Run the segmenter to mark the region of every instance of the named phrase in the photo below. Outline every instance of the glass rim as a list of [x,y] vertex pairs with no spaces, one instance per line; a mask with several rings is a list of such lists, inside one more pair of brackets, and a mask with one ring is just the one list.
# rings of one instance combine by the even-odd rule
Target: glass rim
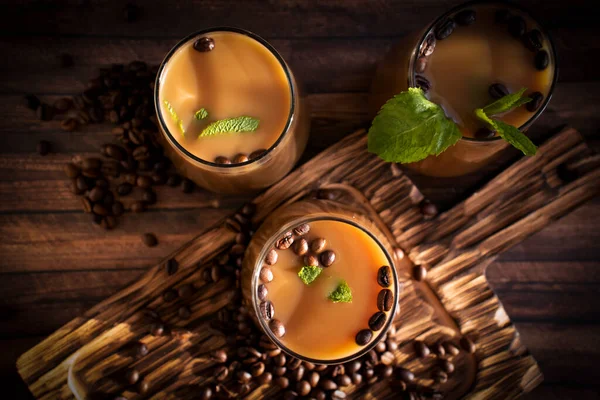
[[[516,10],[527,15],[530,19],[536,23],[540,31],[548,41],[549,45],[549,49],[552,54],[553,66],[553,76],[548,94],[544,99],[544,101],[532,116],[523,124],[517,129],[524,131],[535,122],[546,108],[552,96],[558,80],[559,71],[558,62],[558,56],[554,42],[550,34],[533,14],[528,10],[519,5],[507,0],[471,0],[456,6],[452,8],[433,20],[427,27],[415,46],[413,53],[409,61],[408,74],[408,79],[409,87],[414,87],[415,83],[416,70],[416,66],[419,50],[429,34],[433,32],[435,26],[445,18],[469,6],[491,4],[502,5]],[[468,137],[461,134],[460,140],[464,140],[468,142],[479,143],[493,142],[503,139],[498,135],[488,138],[480,138]]]
[[[294,85],[294,81],[292,72],[283,58],[275,48],[266,40],[260,36],[250,31],[240,28],[228,26],[218,26],[204,29],[191,33],[182,39],[174,46],[169,51],[161,63],[157,72],[154,90],[154,94],[155,110],[159,126],[169,142],[173,146],[179,150],[186,156],[192,160],[210,167],[225,169],[233,169],[248,166],[263,159],[280,145],[283,140],[289,133],[294,119],[297,97],[297,91]],[[184,45],[198,37],[212,32],[230,32],[244,35],[256,41],[267,49],[276,59],[283,70],[287,80],[290,93],[290,108],[286,123],[282,131],[275,142],[265,151],[259,156],[242,163],[220,164],[200,158],[189,151],[173,137],[164,119],[160,105],[159,96],[161,79],[166,66],[174,54]]]
[[[252,306],[263,333],[281,349],[285,353],[306,362],[315,364],[332,365],[345,363],[356,359],[367,353],[381,341],[386,334],[394,320],[399,306],[400,285],[395,265],[391,256],[381,241],[374,235],[359,223],[349,218],[338,215],[334,216],[320,213],[313,213],[313,216],[305,217],[299,217],[281,227],[275,234],[271,235],[261,250],[254,266],[251,288],[252,292]],[[371,339],[370,343],[349,356],[342,357],[337,359],[325,360],[316,359],[304,356],[290,349],[278,338],[273,333],[269,327],[267,322],[261,317],[259,307],[260,301],[257,295],[257,288],[260,283],[259,275],[262,267],[262,261],[266,255],[267,251],[271,249],[279,237],[284,233],[290,230],[295,226],[301,223],[310,223],[316,221],[333,221],[345,223],[353,226],[365,233],[373,240],[383,252],[387,260],[392,271],[394,286],[394,300],[392,308],[387,315],[386,323],[376,335]]]

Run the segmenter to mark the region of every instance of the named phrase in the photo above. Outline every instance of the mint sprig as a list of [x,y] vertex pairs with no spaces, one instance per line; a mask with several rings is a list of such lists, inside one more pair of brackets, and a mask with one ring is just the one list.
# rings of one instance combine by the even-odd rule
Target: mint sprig
[[389,162],[406,163],[415,162],[423,159],[430,155],[438,155],[463,137],[458,127],[451,119],[447,118],[442,108],[438,105],[428,100],[420,88],[409,88],[408,91],[402,92],[386,102],[373,121],[368,133],[368,151],[376,154],[384,160]]
[[506,95],[483,108],[483,112],[488,116],[495,115],[510,111],[518,107],[531,101],[532,99],[523,95],[527,88],[523,88],[517,92]]
[[183,121],[180,119],[172,106],[169,101],[165,100],[164,99],[164,103],[171,117],[178,127],[181,132],[182,136],[185,136],[185,130],[183,126]]
[[229,118],[216,121],[210,124],[200,133],[199,137],[206,137],[228,133],[232,133],[253,132],[258,128],[260,120],[256,118],[247,116],[239,116],[241,117]]
[[303,266],[298,273],[298,275],[303,282],[307,285],[311,284],[321,273],[323,269],[323,268],[316,266]]
[[194,118],[197,120],[202,120],[208,117],[208,112],[205,108],[201,108],[194,114]]
[[351,303],[353,298],[352,293],[350,288],[345,280],[341,280],[335,290],[329,294],[328,299],[334,303],[343,302],[347,303]]

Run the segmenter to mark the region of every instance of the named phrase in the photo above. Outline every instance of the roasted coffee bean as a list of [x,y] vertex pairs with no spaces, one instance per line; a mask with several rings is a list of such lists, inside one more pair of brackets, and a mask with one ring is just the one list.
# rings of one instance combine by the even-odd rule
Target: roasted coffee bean
[[526,30],[526,25],[525,21],[522,17],[518,16],[513,16],[509,18],[508,23],[508,30],[511,35],[516,38],[521,38],[524,34]]
[[197,51],[202,52],[206,52],[211,51],[214,49],[215,45],[215,40],[210,37],[203,37],[194,42],[193,48]]
[[136,383],[138,381],[139,377],[139,372],[135,369],[131,369],[126,372],[126,379],[128,383],[132,385]]
[[267,297],[268,293],[268,289],[267,288],[264,284],[260,284],[257,289],[257,296],[260,301],[265,301]]
[[476,12],[473,10],[469,9],[465,9],[456,14],[454,17],[455,20],[459,25],[466,26],[473,24],[476,20]]
[[301,256],[305,255],[308,251],[309,247],[308,242],[303,238],[300,239],[295,241],[294,246],[294,251],[297,255]]
[[391,270],[389,266],[383,266],[379,268],[377,276],[377,281],[379,285],[385,288],[389,287],[391,285],[392,281],[392,274]]
[[279,354],[278,356],[274,357],[273,361],[274,365],[279,366],[283,366],[286,364],[287,360],[286,356],[283,354]]
[[397,368],[395,372],[396,372],[396,377],[401,380],[408,384],[415,380],[414,372],[413,374],[410,370],[403,368]]
[[167,185],[171,187],[174,187],[178,186],[181,182],[181,177],[177,174],[172,174],[168,177],[167,181]]
[[495,83],[489,86],[488,92],[491,97],[495,99],[498,99],[505,96],[509,94],[509,92],[505,85],[504,85],[500,83]]
[[107,208],[102,204],[95,204],[92,209],[93,213],[97,215],[105,216],[109,215],[109,212]]
[[169,276],[174,275],[178,270],[179,266],[178,261],[173,258],[171,258],[167,261],[166,266],[166,270]]
[[326,239],[322,238],[317,238],[312,241],[310,245],[310,250],[313,252],[318,254],[324,250],[327,244],[327,243]]
[[283,393],[283,400],[293,400],[298,398],[298,393],[295,392],[290,390],[288,390]]
[[361,384],[363,379],[362,375],[358,373],[352,373],[351,376],[352,383],[357,386]]
[[80,125],[86,125],[90,123],[91,119],[87,110],[83,109],[77,111],[74,117]]
[[152,186],[153,181],[152,180],[149,176],[138,176],[136,182],[137,186],[144,188],[148,188]]
[[165,184],[167,181],[167,175],[163,172],[156,172],[151,175],[151,179],[152,179],[154,185],[157,186]]
[[293,371],[297,369],[301,366],[302,362],[302,361],[294,357],[289,357],[287,363],[288,369]]
[[223,381],[227,378],[229,374],[229,370],[226,366],[222,365],[222,366],[217,367],[214,372],[214,376],[217,381]]
[[231,164],[232,162],[227,157],[221,156],[219,156],[215,158],[214,162],[217,164]]
[[378,331],[382,329],[386,322],[387,318],[385,313],[378,311],[380,312],[377,312],[371,316],[368,322],[370,329],[374,331]]
[[345,364],[345,371],[350,374],[354,373],[359,371],[362,365],[360,361],[356,360],[354,361],[352,361]]
[[319,385],[319,387],[325,390],[335,390],[339,387],[338,386],[333,380],[327,379],[321,379]]
[[507,23],[509,20],[511,16],[510,12],[506,9],[498,9],[495,13],[494,17],[496,23]]
[[478,139],[490,138],[495,136],[495,132],[487,128],[480,128],[475,132],[474,137]]
[[387,351],[383,353],[380,358],[381,363],[385,365],[391,365],[395,362],[395,358],[394,354],[389,351]]
[[180,298],[187,298],[191,297],[194,293],[195,289],[194,290],[194,285],[192,283],[188,283],[181,285],[177,290]]
[[260,313],[263,319],[268,320],[266,321],[271,320],[274,316],[274,312],[275,312],[273,304],[269,301],[265,301],[267,302],[262,302],[259,307]]
[[156,203],[157,199],[156,193],[151,189],[145,189],[142,193],[142,200],[148,205],[152,205]]
[[92,219],[92,220],[95,225],[99,225],[103,222],[104,218],[103,217],[99,215],[93,214]]
[[111,208],[112,212],[113,215],[118,217],[122,215],[124,211],[124,207],[122,203],[118,201],[117,201],[113,203]]
[[102,161],[98,158],[91,157],[89,158],[85,158],[82,162],[82,169],[97,169],[95,170],[100,169],[102,165]]
[[249,373],[245,371],[238,371],[236,375],[237,379],[240,383],[248,383],[252,379],[252,375]]
[[285,335],[285,328],[284,326],[280,321],[276,319],[272,319],[269,323],[269,327],[273,333],[276,337],[281,338]]
[[425,70],[427,66],[427,57],[421,56],[416,60],[415,69],[417,73],[423,73]]
[[367,344],[371,339],[373,335],[371,330],[367,329],[362,329],[364,330],[359,331],[356,336],[355,339],[356,343],[360,346],[363,346]]
[[147,381],[143,380],[138,382],[137,389],[138,393],[143,394],[147,393],[149,389],[149,385]]
[[434,34],[430,32],[421,45],[420,52],[419,50],[419,55],[422,57],[427,57],[431,55],[434,51],[436,46],[436,39]]
[[137,213],[144,212],[147,208],[147,206],[145,202],[141,201],[135,201],[131,206],[131,211],[135,213]]
[[311,371],[308,377],[308,381],[311,387],[313,388],[317,387],[321,377],[319,373],[315,371]]
[[260,149],[253,152],[249,155],[249,159],[252,160],[253,160],[262,156],[268,150],[264,149]]
[[471,340],[467,337],[462,337],[460,340],[460,345],[467,353],[472,354],[474,353],[476,349],[475,345],[472,340]]
[[441,343],[437,343],[432,346],[431,347],[432,352],[438,356],[440,358],[441,358],[445,357],[446,353],[445,349]]
[[108,215],[107,217],[106,215],[101,223],[101,226],[105,229],[109,230],[114,228],[117,224],[117,220],[114,216]]
[[540,106],[541,105],[544,98],[542,93],[538,92],[535,92],[527,96],[532,99],[531,100],[528,104],[527,102],[525,106],[527,110],[531,112],[535,112]]
[[99,178],[102,174],[102,172],[100,170],[96,169],[84,169],[82,170],[82,174],[84,177],[91,178]]
[[398,348],[398,342],[392,339],[388,339],[386,342],[386,347],[388,351],[395,352]]
[[447,360],[442,360],[440,364],[440,366],[445,373],[450,374],[455,370],[454,364]]
[[264,373],[258,376],[257,379],[257,383],[260,385],[270,384],[272,380],[272,374],[269,372],[264,372]]
[[297,382],[296,389],[297,393],[301,396],[306,396],[310,393],[311,389],[311,386],[309,382],[305,380],[302,380]]
[[456,26],[456,24],[452,18],[448,18],[438,24],[434,31],[436,39],[438,40],[442,40],[446,38],[452,34]]
[[260,280],[265,283],[268,283],[272,281],[273,279],[273,274],[269,266],[263,266],[259,274]]
[[304,361],[303,364],[303,365],[307,371],[311,371],[315,369],[315,364],[308,362]]
[[375,373],[373,368],[371,367],[367,367],[365,366],[362,373],[363,377],[367,380],[373,377]]
[[393,374],[394,370],[390,361],[390,364],[383,363],[383,364],[378,365],[376,369],[376,373],[380,379],[386,379],[390,378]]
[[283,237],[277,241],[275,247],[280,250],[285,250],[289,248],[293,243],[294,241],[293,237],[292,232],[288,232],[284,233]]
[[416,87],[421,88],[425,93],[429,91],[431,88],[431,84],[429,80],[423,76],[421,75],[416,75],[415,77],[415,81]]
[[[105,195],[102,203],[110,209],[112,209],[112,205],[114,202],[114,196],[112,192],[108,191]],[[102,186],[98,186],[98,185],[95,187],[104,187]],[[102,182],[102,180],[97,181],[100,182]]]
[[95,106],[90,108],[89,109],[88,113],[90,116],[91,121],[95,123],[99,123],[103,121],[104,117],[103,109],[99,106]]
[[194,190],[195,186],[194,182],[186,178],[182,180],[182,191],[185,193],[192,193]]
[[104,197],[106,193],[105,189],[95,186],[89,193],[88,197],[89,197],[91,201],[96,202],[100,202]]
[[332,369],[330,375],[335,378],[337,376],[345,373],[345,367],[342,365],[334,365]]
[[336,376],[335,381],[339,387],[344,387],[349,386],[352,382],[351,378],[347,375],[344,374]]
[[319,265],[319,262],[318,257],[312,254],[308,254],[304,256],[304,264],[308,266],[315,266],[315,267]]
[[63,120],[62,120],[60,124],[61,127],[64,131],[71,132],[77,129],[78,127],[78,123],[76,119],[72,118],[67,118]]
[[175,300],[178,296],[178,294],[175,290],[171,289],[169,289],[165,291],[162,296],[164,301],[166,302],[170,302]]
[[535,52],[541,49],[543,44],[543,37],[541,33],[538,29],[534,29],[524,34],[523,39],[524,45],[531,51]]
[[149,352],[148,348],[146,344],[142,342],[137,342],[134,347],[135,353],[137,357],[142,357],[146,356]]
[[427,274],[427,269],[422,265],[418,265],[413,267],[413,272],[412,270],[413,275],[413,279],[417,281],[422,281],[426,278]]
[[537,70],[543,70],[547,68],[549,64],[549,56],[546,50],[541,50],[536,53],[534,60],[534,64]]
[[89,185],[86,179],[82,176],[78,176],[75,180],[75,186],[78,192],[78,194],[80,194],[89,189]]
[[210,400],[212,397],[212,391],[210,387],[205,387],[200,390],[200,400]]
[[432,377],[436,383],[441,384],[447,382],[448,378],[448,376],[444,371],[436,370],[435,370],[432,375]]
[[323,267],[328,267],[332,265],[335,261],[336,257],[336,253],[331,250],[327,250],[320,254],[320,261]]
[[42,140],[38,142],[37,147],[37,151],[39,155],[44,156],[50,153],[51,149],[51,143],[45,140]]
[[423,200],[420,204],[420,211],[423,215],[428,217],[432,217],[436,215],[438,211],[436,205],[427,200]]
[[247,155],[242,153],[238,153],[240,154],[235,155],[232,161],[235,164],[247,162],[249,159]]
[[127,155],[126,151],[121,147],[117,145],[113,144],[105,144],[103,147],[103,151],[106,155],[106,156],[114,159],[118,161],[122,161],[126,159]]
[[456,356],[458,355],[460,351],[459,348],[452,343],[450,342],[445,342],[443,344],[446,354],[448,354],[450,356]]
[[388,289],[382,289],[379,293],[377,299],[377,306],[380,311],[390,311],[393,305],[394,301],[394,296],[392,291]]
[[44,121],[49,121],[53,119],[55,113],[53,107],[45,103],[41,103],[38,107],[36,111],[36,115],[39,120]]
[[146,233],[142,235],[142,242],[148,247],[155,247],[158,243],[158,241],[155,235],[151,233]]
[[79,174],[80,172],[79,168],[72,163],[67,163],[63,165],[63,172],[64,170],[66,176],[72,179],[76,178]]
[[289,385],[289,379],[283,376],[278,376],[278,377],[274,379],[274,381],[275,385],[282,389],[286,389]]
[[34,111],[40,106],[41,102],[37,96],[29,94],[29,95],[24,96],[23,101],[23,105],[28,108]]
[[429,348],[424,342],[420,341],[415,341],[414,344],[415,351],[420,358],[425,358],[429,356],[431,352]]
[[347,397],[346,393],[340,390],[336,390],[331,394],[331,398],[334,400],[343,400],[347,398]]
[[267,253],[267,254],[265,257],[265,263],[272,266],[272,265],[276,264],[276,263],[278,259],[278,254],[276,250],[272,249]]
[[312,396],[308,398],[314,398],[314,400],[325,400],[327,399],[327,395],[326,392],[320,389],[313,389],[310,394]]
[[323,364],[315,364],[315,366],[314,370],[317,371],[323,371],[327,369],[327,365]]
[[253,377],[257,377],[263,374],[265,370],[265,366],[263,362],[257,362],[253,364],[252,364],[250,368],[250,371]]
[[283,376],[287,372],[287,368],[285,367],[281,367],[282,366],[278,367],[274,367],[272,370],[273,374],[276,376]]
[[299,225],[293,229],[293,233],[298,236],[302,236],[309,232],[310,230],[310,225],[306,223]]
[[187,306],[183,306],[178,309],[178,313],[179,317],[183,319],[189,319],[192,313],[191,309]]
[[53,105],[54,110],[58,113],[64,113],[69,110],[73,105],[73,101],[69,98],[61,98],[57,100],[56,100]]
[[375,345],[374,350],[378,353],[382,353],[386,351],[386,345],[384,341],[380,341]]

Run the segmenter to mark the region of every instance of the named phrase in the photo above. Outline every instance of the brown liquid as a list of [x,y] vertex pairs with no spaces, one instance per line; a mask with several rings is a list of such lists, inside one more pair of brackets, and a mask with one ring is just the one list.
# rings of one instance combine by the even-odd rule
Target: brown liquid
[[[257,150],[270,148],[284,131],[290,113],[291,101],[291,89],[283,67],[270,50],[252,38],[240,33],[223,31],[210,33],[206,35],[214,40],[215,47],[212,51],[202,52],[195,50],[193,46],[196,39],[181,46],[170,59],[161,77],[159,96],[161,111],[170,132],[181,145],[197,157],[212,162],[219,156],[224,156],[232,160],[237,153],[249,154]],[[240,116],[250,116],[260,119],[259,128],[255,132],[241,133],[232,133],[207,137],[197,137],[207,125],[213,121]],[[164,103],[165,99],[169,102],[183,123],[185,136],[181,134],[180,128],[170,115]],[[194,118],[194,113],[201,108],[205,108],[209,114],[207,118],[199,121]]]
[[[286,333],[281,341],[289,349],[306,357],[321,360],[331,360],[346,357],[355,353],[363,347],[355,343],[355,336],[360,330],[368,328],[368,320],[377,310],[377,295],[382,288],[377,284],[377,272],[380,267],[388,264],[385,254],[374,240],[362,230],[344,222],[323,220],[310,223],[311,230],[306,237],[309,242],[315,238],[325,238],[327,242],[326,250],[334,250],[337,260],[329,267],[325,268],[315,281],[307,286],[298,276],[298,272],[304,264],[301,257],[297,255],[290,249],[279,252],[279,259],[273,270],[274,278],[272,282],[267,284],[268,296],[275,308],[275,316],[286,326]],[[351,303],[333,303],[327,296],[335,290],[342,278],[347,282],[352,291],[353,299]]]

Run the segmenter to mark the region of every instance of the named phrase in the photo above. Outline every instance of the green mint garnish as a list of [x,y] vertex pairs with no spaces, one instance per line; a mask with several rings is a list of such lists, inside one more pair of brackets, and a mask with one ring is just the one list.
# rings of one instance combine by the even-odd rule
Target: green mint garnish
[[208,113],[206,109],[204,108],[203,107],[194,114],[194,118],[197,120],[202,120],[208,117]]
[[352,302],[352,294],[350,288],[345,280],[341,280],[337,287],[334,291],[329,294],[328,299],[335,303],[342,302],[348,303]]
[[181,119],[178,116],[171,104],[166,100],[164,100],[164,103],[169,113],[174,121],[177,125],[181,132],[184,137],[185,135],[185,131],[183,127],[183,123]]
[[199,137],[205,137],[227,133],[231,133],[254,132],[258,127],[260,121],[256,118],[245,116],[235,117],[216,121],[210,124],[200,133]]
[[319,276],[323,269],[317,266],[303,266],[298,273],[298,275],[303,282],[307,285],[311,284],[315,279]]
[[476,109],[474,112],[479,119],[487,124],[490,128],[498,133],[502,138],[515,147],[520,150],[526,155],[530,156],[535,155],[537,151],[537,147],[532,143],[530,139],[515,127],[496,119],[489,118],[493,115],[509,111],[532,100],[522,96],[526,89],[524,88],[519,91],[503,97],[483,108]]

